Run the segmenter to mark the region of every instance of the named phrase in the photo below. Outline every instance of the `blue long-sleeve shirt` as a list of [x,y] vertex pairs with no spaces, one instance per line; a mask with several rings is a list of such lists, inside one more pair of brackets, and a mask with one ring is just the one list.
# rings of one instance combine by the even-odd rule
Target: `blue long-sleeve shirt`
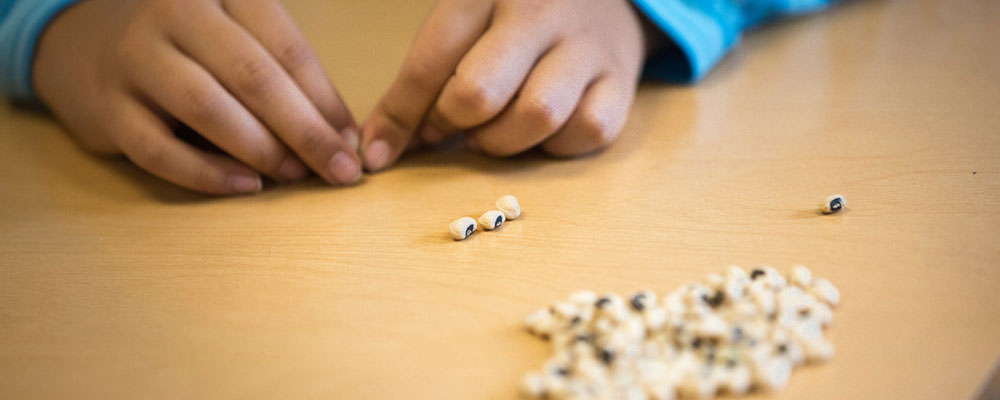
[[[646,67],[646,76],[659,79],[681,82],[694,82],[700,79],[731,49],[737,44],[743,31],[769,19],[817,10],[827,5],[832,0],[632,0],[639,10],[671,40],[680,51],[651,55]],[[30,102],[36,101],[32,85],[31,70],[39,35],[54,15],[80,0],[0,0],[0,93],[12,100]]]
[[44,28],[54,16],[78,0],[0,0],[0,93],[9,99],[34,103],[35,98],[31,79],[32,65],[39,36]]
[[678,82],[697,82],[729,51],[739,43],[742,32],[763,22],[780,17],[816,11],[828,5],[834,0],[631,0],[651,22],[667,35],[680,52],[664,52],[660,54],[653,54],[648,58],[645,73],[646,77]]

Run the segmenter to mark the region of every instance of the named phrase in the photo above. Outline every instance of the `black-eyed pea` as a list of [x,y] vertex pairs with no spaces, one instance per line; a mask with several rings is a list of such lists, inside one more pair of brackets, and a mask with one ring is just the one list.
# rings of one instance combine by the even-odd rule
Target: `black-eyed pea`
[[828,197],[820,206],[821,211],[825,214],[831,214],[839,212],[846,207],[846,200],[843,195],[836,194]]
[[787,286],[779,291],[776,296],[776,298],[779,308],[783,311],[798,312],[798,311],[811,305],[811,302],[815,302],[813,298],[807,294],[800,288],[796,286]]
[[829,360],[834,356],[835,352],[833,344],[826,340],[822,339],[805,343],[806,358],[810,361],[825,361]]
[[822,300],[835,307],[839,302],[840,298],[840,294],[837,288],[827,280],[822,278],[817,278],[811,283],[813,283],[809,290],[813,295]]
[[706,298],[707,299],[714,295],[714,291],[704,285],[696,284],[692,284],[687,286],[685,291],[684,300],[687,306],[692,307],[699,304],[703,305],[707,304]]
[[791,363],[795,366],[801,365],[805,362],[806,358],[806,354],[805,345],[801,342],[793,340],[788,343],[788,349],[786,355]]
[[613,294],[602,295],[595,303],[595,307],[598,315],[606,317],[617,322],[623,321],[629,316],[629,309],[622,298],[620,296]]
[[646,325],[648,329],[653,330],[658,330],[662,328],[665,324],[667,320],[667,313],[666,309],[658,307],[654,307],[647,310],[643,315],[644,320]]
[[712,376],[712,370],[702,365],[689,372],[685,378],[680,383],[678,390],[682,397],[701,398],[705,398],[714,397],[718,388],[715,381]]
[[608,333],[612,331],[616,328],[616,324],[612,320],[605,318],[599,318],[593,325],[594,332],[598,334],[604,334]]
[[525,319],[524,323],[529,332],[537,336],[545,338],[551,337],[556,325],[556,321],[549,309],[540,309],[529,315]]
[[773,358],[756,366],[754,373],[755,377],[755,382],[762,388],[766,390],[773,391],[780,390],[786,386],[790,377],[792,366],[791,362],[785,358]]
[[646,326],[642,317],[637,315],[632,315],[623,322],[621,326],[623,333],[627,334],[629,338],[640,340],[645,336],[646,330]]
[[656,295],[650,291],[646,290],[635,293],[631,296],[629,303],[633,310],[640,312],[651,306],[656,303]]
[[470,217],[463,217],[451,222],[449,226],[450,233],[455,240],[463,240],[467,238],[475,232],[477,228],[476,220]]
[[756,305],[759,312],[764,316],[772,315],[775,311],[775,299],[774,292],[764,288],[762,285],[751,285],[749,288],[749,293],[751,298]]
[[596,300],[594,305],[597,309],[604,310],[623,304],[622,298],[616,294],[612,293],[608,293],[601,296]]
[[829,306],[825,303],[821,302],[817,302],[810,307],[809,311],[811,316],[816,319],[821,323],[823,327],[827,327],[831,325],[833,321],[833,315],[832,311]]
[[543,374],[535,372],[527,374],[522,381],[521,388],[521,393],[522,397],[530,399],[540,399],[548,397],[548,393],[545,376]]
[[660,301],[662,307],[666,309],[669,315],[682,314],[684,310],[684,291],[674,291],[663,296]]
[[732,367],[731,366],[727,379],[720,384],[721,389],[722,387],[727,392],[736,395],[744,395],[751,389],[751,376],[750,371],[745,365],[736,365]]
[[486,212],[479,217],[478,222],[482,225],[485,230],[494,230],[501,227],[501,225],[505,222],[505,218],[504,214],[500,211],[496,210],[492,210]]
[[569,398],[570,394],[569,382],[565,377],[556,375],[547,375],[543,377],[546,390],[546,394],[540,399],[562,399]]
[[576,304],[566,301],[555,303],[552,307],[553,314],[557,319],[563,323],[574,324],[574,319],[579,319],[579,310]]
[[745,295],[746,291],[746,287],[750,282],[750,278],[745,271],[737,266],[732,266],[727,269],[727,272],[725,282],[722,289],[727,296],[733,301],[737,301]]
[[722,288],[725,282],[724,278],[720,274],[712,273],[706,276],[706,283],[709,287],[714,289],[718,289]]
[[505,216],[507,220],[514,220],[521,216],[521,208],[517,199],[512,195],[506,195],[496,200],[495,205]]
[[571,354],[563,353],[551,359],[545,363],[543,370],[550,375],[566,377],[570,375],[572,371],[572,359],[570,355]]
[[581,306],[593,306],[598,300],[598,296],[594,292],[590,291],[580,291],[570,294],[569,300]]
[[593,352],[591,349],[591,357],[581,357],[578,362],[578,372],[581,378],[588,379],[595,382],[598,382],[606,378],[607,371],[602,362],[597,358],[592,356]]
[[772,290],[779,290],[787,285],[787,281],[783,275],[776,269],[770,266],[766,266],[762,268],[765,272],[766,282]]
[[658,400],[674,400],[676,396],[675,392],[676,390],[673,383],[661,378],[653,379],[648,380],[643,383],[644,395],[641,399]]
[[790,273],[790,282],[803,288],[807,288],[810,286],[812,278],[812,274],[810,270],[802,265],[793,267]]
[[696,334],[700,336],[712,338],[724,338],[730,331],[728,324],[720,317],[714,314],[706,314],[703,318],[695,327]]

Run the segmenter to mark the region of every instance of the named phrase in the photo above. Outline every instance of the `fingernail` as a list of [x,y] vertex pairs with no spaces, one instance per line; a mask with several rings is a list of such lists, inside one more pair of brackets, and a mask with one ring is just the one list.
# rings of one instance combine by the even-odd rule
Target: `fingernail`
[[262,188],[262,182],[260,176],[230,175],[228,178],[228,185],[231,192],[238,193],[254,193],[259,192]]
[[359,149],[359,136],[358,132],[354,128],[348,127],[341,131],[343,137],[347,145],[353,150],[357,153]]
[[478,141],[475,136],[470,135],[466,135],[464,142],[464,146],[469,150],[475,152],[481,152],[481,147]]
[[375,139],[367,148],[364,154],[366,164],[370,170],[380,170],[388,165],[390,154],[390,148],[388,142],[382,139]]
[[439,131],[429,125],[424,125],[419,135],[421,139],[427,142],[431,143],[435,143],[439,142],[442,138],[443,134]]
[[344,151],[339,151],[331,158],[328,165],[328,169],[336,181],[345,184],[355,183],[359,178],[360,180],[361,172],[359,165]]
[[281,165],[278,172],[282,178],[294,181],[302,180],[308,172],[307,168],[296,156],[289,156]]

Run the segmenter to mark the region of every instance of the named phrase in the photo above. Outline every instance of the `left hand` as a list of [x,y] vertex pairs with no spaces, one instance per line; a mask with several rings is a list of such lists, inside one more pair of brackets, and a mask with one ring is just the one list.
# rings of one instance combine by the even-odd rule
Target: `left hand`
[[645,54],[644,36],[641,18],[628,0],[439,0],[425,21],[395,81],[379,103],[361,132],[365,168],[375,171],[391,166],[412,141],[436,143],[460,132],[466,132],[466,146],[493,156],[510,156],[538,146],[548,153],[559,156],[573,156],[591,152],[607,146],[615,140],[625,123],[635,92]]

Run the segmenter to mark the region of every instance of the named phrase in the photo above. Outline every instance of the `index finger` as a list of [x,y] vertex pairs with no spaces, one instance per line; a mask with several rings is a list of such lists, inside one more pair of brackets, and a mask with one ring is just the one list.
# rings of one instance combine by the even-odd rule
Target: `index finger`
[[423,24],[394,82],[378,104],[362,131],[363,160],[366,168],[372,171],[383,169],[393,163],[405,149],[430,107],[464,55],[470,49],[487,27],[493,7],[491,1],[473,0],[439,1]]
[[316,173],[331,184],[351,184],[361,178],[360,162],[354,150],[349,147],[287,72],[257,39],[222,9],[209,8],[205,13],[191,15],[188,28],[175,33],[173,38],[180,49],[189,55],[211,73],[249,110]]
[[344,138],[355,150],[358,144],[357,123],[323,70],[319,59],[289,13],[275,0],[224,0],[223,5],[228,13],[254,36],[277,60],[326,119]]

